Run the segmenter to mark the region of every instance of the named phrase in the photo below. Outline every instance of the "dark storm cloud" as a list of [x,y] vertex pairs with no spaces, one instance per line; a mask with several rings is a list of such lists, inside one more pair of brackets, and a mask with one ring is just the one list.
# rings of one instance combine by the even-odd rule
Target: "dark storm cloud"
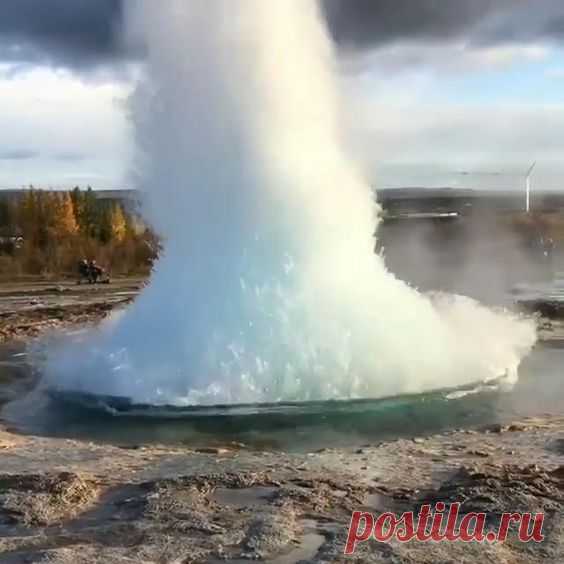
[[511,42],[522,43],[541,40],[564,40],[564,1],[557,0],[326,0],[325,9],[330,28],[338,43],[351,47],[362,48],[376,46],[397,41],[439,42],[455,39],[463,39],[476,44],[494,44]]
[[465,33],[491,12],[495,4],[501,4],[492,0],[472,0],[468,1],[436,0],[327,0],[325,6],[330,27],[337,41],[343,43],[349,43],[361,46],[388,42],[403,38],[416,39],[444,39]]
[[33,159],[39,156],[39,153],[36,151],[24,149],[11,149],[9,150],[0,150],[0,160],[28,160]]
[[72,67],[91,67],[122,56],[123,52],[116,31],[119,27],[122,14],[121,0],[2,0],[0,4],[0,60],[14,63],[49,64]]
[[[493,44],[507,42],[523,43],[545,39],[561,40],[564,36],[564,2],[560,0],[323,0],[331,32],[339,44],[357,49],[369,48],[397,41],[438,42],[461,38],[471,43]],[[70,67],[76,69],[89,69],[101,64],[115,63],[140,56],[139,50],[126,50],[121,43],[119,30],[122,24],[124,0],[0,0],[0,61],[20,64],[47,64]]]

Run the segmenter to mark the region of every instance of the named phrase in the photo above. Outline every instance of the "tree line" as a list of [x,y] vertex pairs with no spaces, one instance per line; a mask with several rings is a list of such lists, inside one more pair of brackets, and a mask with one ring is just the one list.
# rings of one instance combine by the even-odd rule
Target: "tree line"
[[96,260],[113,274],[148,274],[160,247],[157,238],[140,220],[136,215],[129,212],[118,200],[100,200],[91,188],[84,190],[77,187],[70,191],[39,190],[31,187],[12,198],[7,197],[0,200],[0,276],[51,275],[75,275],[78,262],[83,258]]

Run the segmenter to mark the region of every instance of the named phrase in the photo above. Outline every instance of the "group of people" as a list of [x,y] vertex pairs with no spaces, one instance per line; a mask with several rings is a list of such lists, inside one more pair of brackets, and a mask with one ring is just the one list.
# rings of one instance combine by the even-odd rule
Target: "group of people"
[[102,267],[98,266],[95,260],[90,260],[84,259],[79,262],[79,274],[80,276],[79,283],[83,280],[87,281],[91,284],[95,284],[102,281],[104,274],[104,270]]

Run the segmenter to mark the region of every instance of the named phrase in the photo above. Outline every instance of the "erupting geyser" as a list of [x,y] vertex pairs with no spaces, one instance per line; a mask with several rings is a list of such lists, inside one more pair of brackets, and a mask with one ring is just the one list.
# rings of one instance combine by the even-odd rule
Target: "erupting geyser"
[[157,266],[149,286],[125,315],[76,342],[49,351],[46,370],[47,385],[61,389],[130,397],[137,402],[195,404],[266,402],[371,397],[457,385],[515,373],[521,359],[535,343],[535,328],[531,322],[487,309],[464,297],[442,297],[432,300],[395,278],[373,251],[373,234],[378,211],[363,175],[344,150],[340,129],[334,55],[318,5],[313,1],[147,0],[128,4],[130,25],[143,35],[149,50],[146,74],[131,102],[138,146],[137,173],[139,188],[146,194],[144,213],[164,238],[166,251]]

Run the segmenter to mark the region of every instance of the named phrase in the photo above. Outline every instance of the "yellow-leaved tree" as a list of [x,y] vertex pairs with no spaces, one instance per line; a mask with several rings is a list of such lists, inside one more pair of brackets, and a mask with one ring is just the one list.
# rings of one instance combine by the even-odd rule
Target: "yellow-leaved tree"
[[75,235],[78,230],[78,225],[71,196],[69,192],[58,194],[52,193],[53,216],[52,214],[52,227],[55,237],[59,239],[65,239]]
[[115,204],[112,209],[110,214],[111,236],[112,240],[121,243],[125,239],[127,231],[127,223],[126,218],[121,205],[119,204]]

